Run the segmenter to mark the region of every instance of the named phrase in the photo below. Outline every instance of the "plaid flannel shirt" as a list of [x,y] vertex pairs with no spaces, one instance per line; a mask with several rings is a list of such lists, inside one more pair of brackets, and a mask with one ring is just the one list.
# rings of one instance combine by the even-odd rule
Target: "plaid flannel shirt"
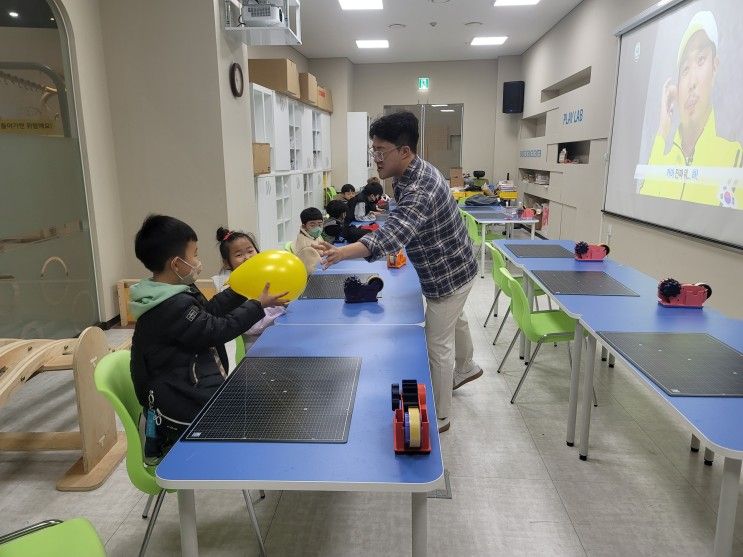
[[457,205],[443,176],[434,166],[416,156],[401,177],[394,180],[393,185],[397,208],[391,212],[383,227],[359,240],[370,252],[369,261],[393,254],[405,247],[409,258],[418,273],[424,295],[429,298],[438,298],[450,295],[472,280],[477,272],[477,263],[471,243]]

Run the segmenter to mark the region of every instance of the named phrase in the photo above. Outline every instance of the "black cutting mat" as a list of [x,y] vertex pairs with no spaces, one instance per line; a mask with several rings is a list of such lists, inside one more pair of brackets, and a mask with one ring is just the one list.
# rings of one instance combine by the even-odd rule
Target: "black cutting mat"
[[515,243],[506,243],[505,245],[515,256],[522,258],[574,258],[575,254],[563,247],[558,245],[517,244]]
[[188,429],[183,439],[189,441],[249,441],[282,442],[343,443],[347,441],[362,358],[345,357],[247,357],[239,365]]
[[299,299],[344,299],[344,283],[346,279],[351,276],[357,276],[361,282],[366,282],[374,274],[313,274],[308,277],[307,286]]
[[534,271],[534,274],[547,290],[556,295],[584,295],[607,296],[630,296],[635,297],[639,295],[602,271]]
[[699,333],[617,333],[600,331],[597,333],[637,368],[670,396],[712,396],[739,397],[743,396],[743,354],[722,343],[710,335]]

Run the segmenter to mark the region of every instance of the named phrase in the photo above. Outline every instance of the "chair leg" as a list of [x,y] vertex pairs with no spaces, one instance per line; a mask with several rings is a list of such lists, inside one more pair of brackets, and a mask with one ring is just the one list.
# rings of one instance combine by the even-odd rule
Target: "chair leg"
[[159,514],[161,506],[165,496],[166,492],[165,490],[161,490],[157,495],[154,507],[139,553],[139,557],[144,557],[149,543],[154,526]]
[[495,336],[492,344],[495,345],[498,338],[503,329],[506,322],[510,313],[510,305],[506,313],[503,318],[503,319]]
[[530,357],[528,365],[527,365],[514,393],[510,401],[512,405],[513,404],[519,392],[536,357],[542,344],[541,339],[537,344],[533,353]]
[[514,346],[520,334],[520,330],[518,330],[514,336],[497,370],[497,373],[500,373],[506,360]]
[[242,492],[249,514],[252,525],[257,538],[259,543],[261,557],[265,557],[266,555],[264,544],[255,512],[250,494],[247,490],[242,490]]
[[690,450],[692,452],[699,452],[700,446],[700,440],[693,434],[691,435]]
[[144,509],[142,515],[142,519],[147,519],[150,507],[155,496],[155,495],[150,494],[148,498]]
[[552,310],[551,298],[549,296],[547,297],[548,301],[548,306],[549,310]]
[[497,317],[498,313],[497,312],[497,304],[501,291],[500,289],[497,289],[495,293],[494,301],[489,311],[484,324],[484,327],[487,327],[488,322],[491,316]]
[[704,457],[704,464],[708,466],[710,466],[713,464],[715,453],[710,449],[706,447],[705,446]]
[[593,389],[593,405],[594,407],[598,407],[598,403],[596,394],[595,389],[594,387]]
[[570,342],[567,342],[566,344],[568,353],[569,363],[572,370],[572,355],[570,346]]
[[540,309],[539,306],[538,297],[536,296],[535,295],[534,300],[535,306],[537,311],[541,310]]

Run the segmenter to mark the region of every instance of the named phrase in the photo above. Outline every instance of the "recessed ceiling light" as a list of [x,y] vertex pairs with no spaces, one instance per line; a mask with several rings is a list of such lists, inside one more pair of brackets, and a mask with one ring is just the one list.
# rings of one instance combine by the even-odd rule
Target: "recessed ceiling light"
[[389,48],[389,40],[356,40],[357,48]]
[[463,25],[470,27],[478,26],[482,25],[482,22],[478,21],[471,21],[466,23]]
[[447,104],[434,104],[430,106],[434,107],[446,107],[449,105]]
[[388,28],[391,29],[402,29],[408,27],[404,24],[398,23],[395,23],[388,25]]
[[9,10],[8,15],[13,18],[17,18],[19,17],[19,13],[14,11],[10,11]]
[[495,0],[494,6],[498,7],[503,6],[521,6],[534,5],[538,4],[540,0]]
[[452,113],[456,111],[453,109],[442,109],[441,112],[443,112]]
[[434,4],[443,4],[448,3],[451,1],[449,0],[429,0]]
[[473,46],[501,45],[505,43],[508,37],[504,36],[495,36],[491,37],[476,37],[469,43]]
[[340,5],[342,10],[383,10],[383,0],[339,0]]
[[51,22],[54,22],[55,20],[54,16],[53,18],[52,16],[50,19]]

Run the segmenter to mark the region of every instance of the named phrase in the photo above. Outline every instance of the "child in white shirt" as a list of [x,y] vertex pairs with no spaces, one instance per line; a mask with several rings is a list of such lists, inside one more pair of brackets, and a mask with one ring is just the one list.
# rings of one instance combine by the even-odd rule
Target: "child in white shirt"
[[[259,250],[255,239],[248,233],[237,231],[231,231],[223,227],[217,229],[216,235],[223,264],[219,274],[211,276],[218,292],[227,289],[226,283],[231,272],[241,264],[257,254]],[[264,308],[265,316],[248,330],[243,336],[246,352],[261,333],[286,311],[284,307]],[[233,371],[236,365],[235,358],[235,340],[225,344],[229,362],[229,371]]]

